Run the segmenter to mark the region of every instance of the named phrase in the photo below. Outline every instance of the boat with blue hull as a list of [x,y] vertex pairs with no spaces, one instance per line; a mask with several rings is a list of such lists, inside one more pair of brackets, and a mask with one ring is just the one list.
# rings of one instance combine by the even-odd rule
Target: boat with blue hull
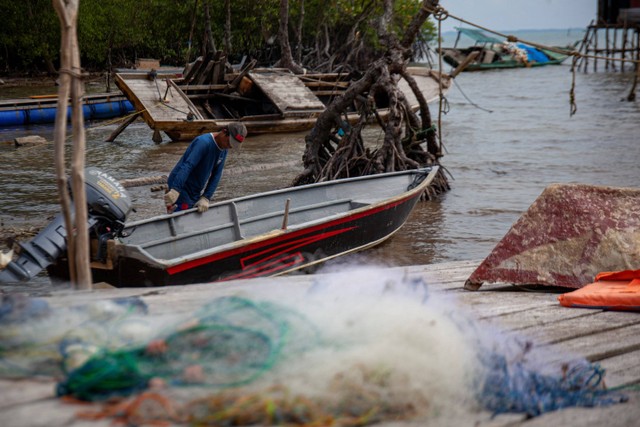
[[[0,100],[0,127],[19,126],[26,125],[54,123],[57,112],[57,96],[52,96],[19,99]],[[108,119],[123,116],[135,111],[130,101],[120,93],[102,94],[84,95],[83,100],[83,112],[85,120],[95,120]],[[71,117],[71,107],[68,107],[68,117]]]

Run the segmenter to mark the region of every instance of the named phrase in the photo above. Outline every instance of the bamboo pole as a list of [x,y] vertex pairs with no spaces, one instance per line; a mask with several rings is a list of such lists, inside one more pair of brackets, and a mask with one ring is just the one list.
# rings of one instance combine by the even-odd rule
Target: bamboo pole
[[609,68],[610,62],[608,58],[609,58],[610,54],[610,40],[609,31],[610,29],[608,25],[605,28],[605,51],[607,58],[605,61],[605,70],[607,71]]
[[[88,221],[84,180],[84,166],[85,136],[82,107],[83,87],[81,78],[80,57],[77,36],[77,21],[79,0],[53,0],[53,6],[57,13],[61,24],[61,48],[60,85],[55,126],[55,166],[62,211],[65,219],[70,275],[73,286],[77,289],[91,289],[92,285],[89,261],[89,246],[87,225]],[[71,170],[71,179],[74,208],[71,208],[71,198],[67,188],[64,157],[66,136],[67,108],[69,95],[71,95],[73,143]]]

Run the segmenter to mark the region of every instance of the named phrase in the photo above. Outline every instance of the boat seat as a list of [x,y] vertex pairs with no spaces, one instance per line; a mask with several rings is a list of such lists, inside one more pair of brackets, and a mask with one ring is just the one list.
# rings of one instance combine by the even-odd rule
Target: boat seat
[[[296,213],[299,213],[310,210],[329,207],[341,205],[349,205],[352,203],[351,199],[338,199],[314,204],[310,205],[306,205],[299,207],[294,207],[289,210],[289,214],[290,216]],[[241,225],[274,217],[282,217],[284,214],[284,209],[276,211],[239,220]],[[339,209],[338,212],[343,210]],[[351,210],[347,209],[343,211]]]
[[[219,235],[217,239],[225,236],[223,240],[217,243],[221,245],[244,239],[246,233],[250,237],[267,232],[270,230],[280,228],[284,214],[284,208],[251,217],[237,218],[237,211],[234,205],[232,212],[233,221],[177,235],[172,235],[144,243],[141,247],[153,256],[167,259],[168,252],[167,244],[172,243],[171,250],[171,258],[201,250],[207,248],[194,249],[194,238],[201,237],[203,242],[209,243],[214,233]],[[301,206],[297,208],[293,207],[289,211],[289,226],[312,221],[331,215],[342,213],[354,209],[351,199],[337,199],[314,204]],[[304,216],[303,212],[317,209],[321,209],[316,216]],[[256,228],[251,225],[256,223],[264,223]],[[296,218],[296,214],[302,214],[301,217]],[[363,206],[367,204],[358,204],[358,207]]]

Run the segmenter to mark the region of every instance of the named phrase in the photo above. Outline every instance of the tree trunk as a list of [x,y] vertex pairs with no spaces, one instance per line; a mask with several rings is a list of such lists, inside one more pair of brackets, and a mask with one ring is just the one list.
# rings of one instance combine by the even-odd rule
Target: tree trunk
[[225,50],[228,56],[231,51],[231,11],[230,0],[225,0],[224,6],[225,8],[225,14],[226,20],[225,18],[224,33],[224,40]]
[[305,0],[300,0],[300,10],[298,20],[298,24],[296,32],[297,45],[296,52],[296,60],[299,65],[302,60],[302,48],[303,44],[302,37],[302,32],[304,20],[304,16],[305,10],[304,11],[305,4]]
[[278,36],[281,52],[281,56],[274,66],[277,68],[286,68],[297,74],[301,74],[304,73],[304,69],[294,61],[290,45],[288,34],[289,4],[288,0],[280,0],[279,29]]
[[[382,57],[371,63],[363,77],[349,86],[342,96],[335,99],[319,117],[314,127],[305,139],[306,145],[303,157],[304,171],[294,179],[293,185],[299,185],[356,174],[363,174],[408,169],[437,162],[438,149],[427,104],[415,81],[406,71],[407,62],[411,55],[410,48],[420,28],[429,15],[425,8],[436,8],[438,0],[423,0],[422,7],[409,26],[401,42],[389,28],[392,19],[393,0],[384,0],[385,11],[381,17],[378,32],[382,42],[387,49]],[[381,124],[384,129],[384,140],[381,148],[371,153],[364,149],[346,148],[351,144],[360,144],[362,140],[360,133],[372,112],[368,105],[373,104],[375,95],[385,93],[389,101],[387,121]],[[420,105],[422,124],[411,110],[404,95],[396,84],[400,76],[404,76],[415,93]],[[360,119],[354,128],[344,124],[340,116],[357,101],[361,104]],[[416,136],[427,138],[429,151],[425,152]],[[403,135],[403,123],[407,123],[404,140]],[[338,142],[336,149],[330,144]]]
[[204,6],[205,16],[205,43],[203,43],[203,52],[202,56],[206,58],[209,54],[212,58],[217,52],[216,48],[212,33],[211,24],[211,20],[209,7],[209,3],[205,2]]
[[[59,194],[61,199],[61,207],[65,220],[67,235],[69,266],[72,282],[77,289],[91,289],[92,285],[91,272],[89,264],[89,242],[87,224],[87,210],[84,177],[84,164],[85,138],[82,107],[83,87],[81,79],[80,56],[76,30],[79,0],[54,0],[53,5],[59,17],[61,25],[61,56],[60,83],[55,128],[55,164]],[[67,188],[64,157],[66,134],[67,110],[69,95],[72,99],[72,114],[73,146],[71,174],[74,209],[71,208],[71,198]]]

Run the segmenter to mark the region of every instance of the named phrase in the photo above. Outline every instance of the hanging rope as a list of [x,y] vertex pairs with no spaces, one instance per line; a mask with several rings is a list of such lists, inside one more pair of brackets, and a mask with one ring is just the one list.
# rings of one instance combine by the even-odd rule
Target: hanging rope
[[579,57],[575,56],[572,61],[572,70],[571,68],[572,76],[572,82],[570,92],[570,116],[573,116],[577,111],[577,105],[575,101],[575,89],[576,73],[578,58]]
[[477,108],[486,112],[491,113],[494,111],[482,107],[472,101],[463,91],[456,80],[454,78],[453,81],[456,86],[465,99],[472,105]]
[[[442,135],[442,119],[444,99],[442,79],[438,79],[439,85],[439,96],[438,127],[438,133],[437,131],[439,145],[438,150],[438,154],[442,155],[443,146]],[[442,57],[442,47],[441,24],[443,20],[447,18],[446,10],[441,9],[434,13],[433,14],[434,18],[438,21],[438,48],[439,56],[438,54],[439,68],[441,73],[443,68]]]

